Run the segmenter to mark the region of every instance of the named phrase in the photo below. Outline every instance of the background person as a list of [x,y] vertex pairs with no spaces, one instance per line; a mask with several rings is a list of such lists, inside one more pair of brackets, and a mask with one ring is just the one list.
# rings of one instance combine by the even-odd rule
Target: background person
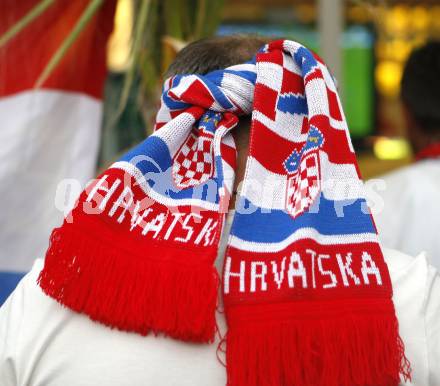
[[375,218],[381,240],[385,246],[397,249],[411,255],[416,255],[422,251],[426,251],[432,264],[440,269],[440,132],[440,42],[431,42],[414,51],[410,56],[404,69],[401,85],[401,95],[407,127],[407,135],[416,156],[416,161],[411,165],[392,172],[382,177],[386,184],[384,190],[378,192],[384,201],[383,209],[375,213]]

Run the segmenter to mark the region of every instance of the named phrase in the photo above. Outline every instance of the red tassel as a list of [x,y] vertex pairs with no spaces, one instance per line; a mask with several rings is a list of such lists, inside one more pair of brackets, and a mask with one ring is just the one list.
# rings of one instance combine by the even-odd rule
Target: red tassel
[[[257,305],[244,308],[238,307],[230,310],[230,319],[235,323],[229,326],[227,338],[227,358],[228,386],[398,386],[401,376],[406,380],[410,379],[410,365],[404,354],[404,347],[398,332],[398,326],[392,303],[389,301],[370,312],[357,313],[338,307],[337,302],[328,302],[321,313],[316,311],[320,306],[319,302],[314,302],[315,314],[309,312],[301,319],[301,312],[294,317],[285,309],[290,305],[274,305],[270,307]],[[336,308],[333,313],[326,308],[333,303]],[[299,307],[295,307],[294,312],[300,311]]]
[[74,311],[87,314],[91,319],[122,330],[136,332],[146,336],[149,332],[160,333],[182,340],[208,343],[214,341],[215,331],[215,312],[217,301],[218,275],[211,260],[198,258],[197,253],[184,248],[179,250],[174,246],[165,247],[159,244],[150,243],[148,247],[137,245],[137,251],[115,239],[110,242],[98,236],[65,223],[62,227],[54,230],[51,236],[51,243],[46,255],[45,266],[38,279],[39,284],[45,293]]

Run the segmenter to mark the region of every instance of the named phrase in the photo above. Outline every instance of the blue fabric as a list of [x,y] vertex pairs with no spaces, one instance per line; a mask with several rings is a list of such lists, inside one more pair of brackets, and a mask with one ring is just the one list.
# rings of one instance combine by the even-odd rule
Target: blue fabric
[[295,52],[294,57],[295,61],[300,65],[302,71],[303,77],[304,79],[313,69],[313,68],[318,66],[318,64],[315,58],[310,50],[309,50],[304,47],[301,47]]
[[167,170],[170,166],[172,161],[170,155],[168,147],[164,141],[156,136],[152,135],[123,155],[120,159],[120,161],[125,161],[131,163],[137,167],[144,175],[148,175],[148,173],[156,173]]
[[170,110],[177,110],[184,109],[190,107],[190,105],[186,103],[173,100],[168,94],[164,93],[163,96],[163,100]]
[[0,271],[0,305],[2,305],[13,291],[17,285],[26,273],[18,272],[10,272]]
[[[170,97],[168,95],[165,91],[164,86],[162,90],[162,94],[163,102],[166,104],[169,109],[174,110],[184,109],[190,107],[190,105],[186,103],[180,101],[176,101]],[[171,87],[177,87],[181,80],[184,75],[177,75],[173,77]]]
[[205,85],[209,90],[216,101],[220,106],[226,110],[234,109],[234,106],[229,100],[218,85],[221,84],[221,80],[223,76],[224,71],[222,69],[221,74],[217,71],[213,73],[212,72],[213,76],[210,74],[204,77],[199,75],[199,78]]
[[277,105],[277,109],[283,112],[294,114],[299,114],[308,115],[308,109],[307,102],[306,98],[302,95],[285,94],[281,94],[278,99]]
[[[279,242],[285,239],[298,229],[305,228],[312,228],[325,235],[346,235],[360,233],[375,233],[370,214],[361,212],[363,208],[368,208],[364,199],[360,199],[353,201],[339,201],[328,200],[321,194],[320,200],[317,200],[309,211],[298,216],[294,222],[287,211],[263,209],[255,206],[247,199],[241,203],[240,207],[245,209],[246,215],[236,216],[230,233],[245,241],[264,242]],[[314,213],[315,205],[319,205],[318,210]]]

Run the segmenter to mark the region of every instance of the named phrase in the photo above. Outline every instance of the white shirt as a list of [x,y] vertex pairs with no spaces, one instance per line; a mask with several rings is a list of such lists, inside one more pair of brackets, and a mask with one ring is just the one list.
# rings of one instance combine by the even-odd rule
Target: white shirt
[[[162,337],[149,336],[145,337],[112,329],[91,321],[84,315],[70,311],[45,295],[37,285],[36,280],[43,265],[42,260],[37,260],[31,272],[22,280],[17,288],[0,310],[0,386],[224,386],[226,382],[226,372],[216,355],[219,336],[213,345],[191,344]],[[440,278],[435,269],[428,265],[424,253],[415,258],[390,250],[383,250],[388,264],[394,289],[394,300],[400,325],[400,332],[406,346],[406,353],[413,366],[413,386],[440,386]],[[223,236],[219,255],[223,255],[232,216],[229,216]],[[221,332],[225,332],[225,322],[222,313],[217,313],[217,319]]]
[[428,159],[416,163],[381,177],[386,183],[385,190],[378,192],[383,201],[383,211],[379,207],[373,213],[383,245],[390,247],[414,256],[422,251],[426,251],[436,269],[440,269],[440,159]]

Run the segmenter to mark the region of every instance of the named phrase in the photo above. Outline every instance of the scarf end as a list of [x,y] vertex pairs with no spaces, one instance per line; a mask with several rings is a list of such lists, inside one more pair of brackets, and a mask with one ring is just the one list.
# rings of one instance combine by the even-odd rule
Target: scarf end
[[110,327],[146,335],[150,333],[163,334],[181,340],[202,343],[211,343],[215,336],[215,311],[217,303],[218,274],[210,261],[204,261],[194,265],[187,262],[190,258],[193,263],[194,252],[184,249],[170,248],[158,244],[144,245],[135,252],[117,242],[111,243],[83,230],[65,224],[52,232],[50,245],[46,255],[45,265],[38,278],[39,285],[45,293],[63,305],[77,312],[86,314],[92,319]]
[[[321,317],[318,310],[314,318],[294,319],[278,314],[279,322],[272,315],[273,310],[262,310],[258,311],[258,320],[251,325],[247,323],[230,326],[227,337],[227,352],[228,386],[311,386],[398,386],[401,380],[409,380],[411,373],[410,364],[404,353],[404,346],[398,332],[398,324],[394,313],[384,313],[378,314],[373,312],[358,314],[341,312],[342,316]],[[248,307],[245,318],[252,317]],[[393,307],[391,301],[387,300],[387,307]]]

